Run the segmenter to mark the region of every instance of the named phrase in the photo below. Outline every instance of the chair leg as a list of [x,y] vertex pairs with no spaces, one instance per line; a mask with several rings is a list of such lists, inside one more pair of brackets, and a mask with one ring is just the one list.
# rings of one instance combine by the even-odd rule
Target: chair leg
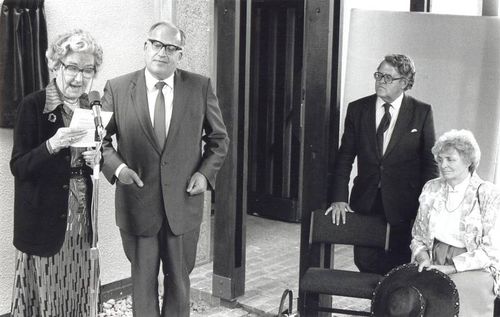
[[494,302],[494,315],[492,316],[496,317],[500,317],[500,298],[497,297]]

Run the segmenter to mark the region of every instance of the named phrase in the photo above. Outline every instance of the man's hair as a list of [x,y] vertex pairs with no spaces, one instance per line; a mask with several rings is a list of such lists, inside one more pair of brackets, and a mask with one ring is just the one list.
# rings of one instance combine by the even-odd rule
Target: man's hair
[[410,90],[413,86],[414,82],[415,74],[416,73],[414,63],[410,57],[402,54],[392,54],[384,57],[384,61],[396,68],[399,73],[407,80],[407,84],[404,90]]
[[186,36],[183,30],[178,27],[175,25],[169,22],[164,21],[161,21],[154,23],[150,28],[148,32],[148,36],[152,35],[151,34],[156,28],[161,27],[167,27],[175,29],[180,33],[181,43],[180,41],[180,46],[183,47],[185,46],[186,40]]

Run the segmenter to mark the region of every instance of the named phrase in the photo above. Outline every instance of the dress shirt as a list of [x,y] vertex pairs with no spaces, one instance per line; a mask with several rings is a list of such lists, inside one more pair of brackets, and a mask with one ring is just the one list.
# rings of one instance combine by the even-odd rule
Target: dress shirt
[[[404,94],[402,94],[393,101],[390,105],[389,111],[391,115],[391,119],[390,124],[388,128],[384,133],[383,151],[384,153],[388,145],[394,129],[398,116],[401,107],[402,101]],[[376,105],[376,127],[378,128],[383,116],[384,116],[385,110],[383,106],[386,102],[379,97],[377,97]]]
[[[155,105],[156,101],[159,91],[155,86],[157,82],[162,81],[166,83],[162,90],[164,96],[165,104],[165,123],[166,129],[165,133],[167,137],[171,120],[173,107],[174,89],[174,74],[167,78],[162,80],[159,80],[152,75],[146,67],[145,72],[145,78],[147,93],[148,106],[151,122],[154,128],[154,119]],[[119,173],[127,164],[121,164],[115,172],[115,176],[118,177]]]
[[159,90],[154,86],[160,81],[167,83],[163,87],[162,91],[163,91],[165,102],[165,116],[166,136],[168,136],[168,132],[171,120],[173,106],[174,86],[174,74],[164,80],[157,80],[146,68],[145,73],[145,79],[147,91],[148,106],[151,120],[153,127],[154,125],[154,119],[155,105]]

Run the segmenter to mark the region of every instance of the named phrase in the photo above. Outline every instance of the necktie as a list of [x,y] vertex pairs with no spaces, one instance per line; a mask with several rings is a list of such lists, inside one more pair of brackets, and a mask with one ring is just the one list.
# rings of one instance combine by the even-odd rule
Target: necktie
[[376,132],[377,139],[377,143],[380,156],[382,157],[384,152],[383,146],[384,144],[384,133],[388,128],[390,124],[391,120],[391,115],[389,111],[391,105],[389,103],[385,103],[383,106],[385,111]]
[[155,88],[159,89],[157,97],[155,104],[154,117],[154,128],[160,148],[163,149],[164,143],[165,145],[166,135],[165,110],[165,100],[162,89],[166,83],[161,81],[155,84]]

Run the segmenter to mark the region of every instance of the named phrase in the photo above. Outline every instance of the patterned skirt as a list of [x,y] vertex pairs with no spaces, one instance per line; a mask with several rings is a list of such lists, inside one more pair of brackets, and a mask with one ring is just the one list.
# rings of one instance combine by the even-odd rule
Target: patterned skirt
[[[26,254],[20,251],[16,251],[15,277],[12,300],[11,313],[13,317],[32,317],[36,316],[51,317],[61,317],[66,316],[77,317],[90,315],[90,292],[91,272],[90,249],[91,245],[90,236],[90,219],[86,206],[81,179],[70,179],[71,192],[69,202],[67,228],[63,245],[58,253],[50,257],[43,257]],[[99,268],[96,264],[95,271],[98,277]]]

